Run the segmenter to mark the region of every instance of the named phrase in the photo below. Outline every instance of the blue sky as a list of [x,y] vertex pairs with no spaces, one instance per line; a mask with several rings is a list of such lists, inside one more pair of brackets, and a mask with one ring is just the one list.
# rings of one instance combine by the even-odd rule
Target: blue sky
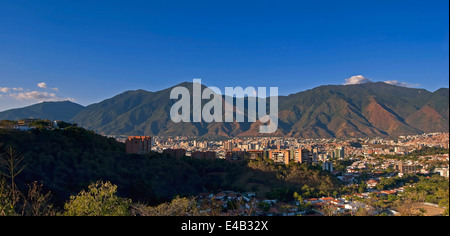
[[281,95],[303,91],[320,85],[367,81],[388,81],[406,86],[422,88],[432,91],[442,87],[449,87],[449,0],[411,1],[326,1],[322,0],[310,1],[147,1],[25,0],[0,0],[0,111],[32,104],[46,100],[71,100],[84,105],[95,103],[127,90],[142,89],[156,91],[199,77],[205,85],[218,87],[277,86]]

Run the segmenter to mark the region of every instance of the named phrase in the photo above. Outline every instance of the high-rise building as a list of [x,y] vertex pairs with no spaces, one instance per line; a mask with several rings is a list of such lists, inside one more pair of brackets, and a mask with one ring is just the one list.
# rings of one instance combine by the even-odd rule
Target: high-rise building
[[126,153],[129,154],[143,154],[150,153],[151,151],[151,139],[153,139],[149,136],[130,136],[126,141]]
[[290,152],[290,156],[291,160],[295,162],[302,163],[302,149],[291,149]]
[[232,141],[227,141],[225,142],[224,142],[223,146],[225,150],[225,151],[229,151],[233,150],[235,146],[234,143],[230,142]]
[[325,153],[319,153],[318,156],[318,160],[324,162],[328,160],[329,156]]
[[207,149],[208,147],[208,142],[204,141],[205,142],[201,142],[197,143],[198,147],[203,149]]
[[290,160],[291,160],[295,162],[302,163],[308,163],[311,161],[309,157],[311,155],[309,155],[310,153],[308,149],[304,149],[300,148],[298,149],[291,149],[290,152]]
[[278,139],[274,141],[274,144],[277,150],[281,150],[281,149],[285,148],[286,144],[284,141]]
[[434,172],[437,173],[441,174],[439,175],[444,177],[446,178],[449,178],[449,169],[447,168],[436,168]]
[[288,150],[270,150],[269,153],[269,158],[273,160],[275,162],[280,163],[289,164],[290,151]]
[[247,155],[249,159],[260,159],[264,157],[264,151],[260,150],[249,150],[248,152],[247,150]]
[[343,147],[339,147],[335,149],[334,150],[333,155],[334,153],[334,158],[338,158],[340,159],[345,157],[344,147],[343,149]]
[[322,168],[323,170],[333,172],[333,164],[334,163],[325,161],[322,166]]
[[316,146],[312,146],[311,148],[311,152],[315,154],[318,154],[319,152],[319,148]]
[[415,165],[411,165],[405,164],[401,162],[395,166],[395,169],[401,173],[404,174],[412,174],[417,172],[418,170],[417,166]]

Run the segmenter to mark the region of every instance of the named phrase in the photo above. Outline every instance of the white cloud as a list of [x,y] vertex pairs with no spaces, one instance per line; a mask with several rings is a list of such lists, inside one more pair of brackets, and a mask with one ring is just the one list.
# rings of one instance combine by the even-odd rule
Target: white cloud
[[[372,80],[362,75],[358,75],[345,79],[344,85],[350,85],[361,84],[365,83],[372,82]],[[385,83],[397,86],[408,87],[417,87],[420,85],[418,84],[413,84],[405,82],[401,82],[396,80],[390,80],[386,81],[382,81]]]
[[24,89],[20,87],[18,88],[12,88],[4,87],[0,87],[0,92],[5,93],[9,93],[11,90],[16,91],[23,91]]
[[73,98],[63,98],[59,97],[54,93],[35,91],[31,91],[27,92],[15,93],[10,93],[9,96],[14,99],[17,100],[21,101],[30,100],[41,102],[46,101],[69,101],[73,102],[77,101]]
[[11,89],[6,87],[0,87],[0,92],[4,93],[8,93]]
[[384,81],[384,83],[385,83],[398,86],[407,87],[417,87],[420,85],[416,84],[411,84],[406,82],[402,82],[394,80],[390,80],[388,81]]
[[54,99],[56,98],[56,94],[54,93],[43,92],[35,91],[30,91],[32,92],[13,93],[10,94],[11,97],[18,100],[43,100]]
[[38,83],[37,85],[39,88],[48,89],[52,90],[56,92],[59,92],[59,88],[55,87],[54,88],[48,87],[46,83],[44,82],[40,82],[42,83]]
[[345,79],[345,81],[344,85],[348,85],[361,84],[369,82],[371,82],[371,80],[361,75],[355,75],[357,76],[353,76],[349,78]]
[[5,99],[9,98],[18,101],[32,101],[36,102],[51,101],[70,101],[75,102],[75,99],[71,98],[63,98],[56,94],[61,91],[57,87],[53,88],[49,87],[45,82],[41,82],[36,85],[40,88],[48,91],[31,91],[27,89],[20,87],[0,87],[0,93],[4,93],[4,95],[1,95],[0,98]]
[[39,88],[47,88],[47,84],[44,82],[39,83],[37,84]]

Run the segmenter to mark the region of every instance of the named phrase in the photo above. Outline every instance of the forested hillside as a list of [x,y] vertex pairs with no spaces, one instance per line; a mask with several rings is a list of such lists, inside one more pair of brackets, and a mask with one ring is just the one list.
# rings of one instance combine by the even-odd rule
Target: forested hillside
[[196,160],[188,157],[177,159],[156,153],[145,155],[126,155],[123,144],[78,127],[68,127],[64,129],[23,131],[0,129],[0,143],[3,143],[2,154],[11,147],[24,159],[17,168],[24,167],[23,171],[16,177],[16,182],[19,187],[24,189],[29,182],[37,181],[43,184],[44,189],[51,192],[53,201],[58,205],[62,205],[71,196],[98,180],[109,181],[118,186],[118,195],[149,204],[155,204],[171,200],[176,196],[190,196],[204,192],[224,190],[247,191],[257,192],[263,197],[286,198],[276,193],[281,190],[291,193],[295,191],[300,192],[304,183],[315,188],[315,193],[329,194],[337,189],[335,178],[317,168],[298,165],[277,165],[267,160],[263,160],[248,162],[230,162],[223,160]]

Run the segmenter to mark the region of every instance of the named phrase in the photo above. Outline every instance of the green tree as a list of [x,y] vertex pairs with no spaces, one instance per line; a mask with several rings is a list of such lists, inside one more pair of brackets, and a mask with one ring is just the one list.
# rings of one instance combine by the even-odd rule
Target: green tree
[[75,127],[78,125],[69,123],[62,121],[58,121],[57,124],[58,128],[63,129],[70,127]]
[[302,195],[301,195],[296,192],[294,192],[294,199],[298,201],[298,209],[302,211],[309,210],[312,206],[313,205],[309,202],[305,203],[303,198]]
[[367,184],[363,182],[363,183],[360,184],[358,190],[359,193],[363,193],[366,192],[367,188]]
[[[1,203],[0,209],[0,214],[7,215],[11,215],[16,211],[16,207],[22,195],[22,193],[17,189],[15,181],[16,177],[23,171],[24,167],[22,164],[23,156],[18,154],[19,153],[10,146],[3,152],[0,145],[0,176],[1,180],[0,205]],[[7,186],[5,177],[9,179],[11,185]]]
[[16,215],[15,208],[15,204],[12,196],[12,192],[10,186],[6,183],[6,179],[2,178],[1,180],[0,178],[0,216],[11,216]]
[[304,187],[303,185],[301,189],[302,191],[302,197],[305,198],[310,198],[312,196],[312,192],[314,191],[312,187],[311,189],[308,185],[304,185]]
[[258,205],[258,207],[262,209],[264,212],[268,212],[269,211],[271,206],[270,205],[269,203],[265,202],[259,202]]
[[53,207],[50,203],[51,197],[50,191],[43,195],[43,183],[39,184],[35,181],[28,185],[29,189],[25,200],[24,207],[26,215],[35,216],[50,216],[55,215],[55,210],[54,212]]
[[170,202],[164,203],[154,207],[148,206],[141,204],[133,204],[131,214],[137,216],[206,216],[210,214],[217,214],[218,209],[220,208],[209,206],[208,207],[209,212],[202,208],[194,198],[183,198],[177,197]]
[[303,202],[303,197],[299,194],[296,192],[294,192],[294,196],[293,194],[294,199],[301,203]]
[[88,191],[83,190],[76,196],[71,196],[70,201],[64,205],[65,212],[64,215],[69,216],[126,216],[130,214],[129,210],[131,205],[131,200],[122,198],[116,196],[117,186],[109,182],[98,181],[98,182],[91,184]]
[[428,211],[422,208],[419,208],[419,212],[421,212],[417,215],[421,216],[425,216],[425,215],[427,212]]
[[338,192],[336,191],[334,191],[332,195],[333,195],[334,198],[337,198]]
[[439,202],[439,204],[440,206],[445,208],[443,215],[448,216],[449,216],[449,190],[448,188],[446,189],[445,190],[440,188],[439,190],[438,188],[437,194],[436,192],[437,197],[441,199]]
[[37,128],[35,129],[43,130],[49,128],[47,127],[51,127],[51,121],[49,120],[36,120],[38,121],[34,121],[30,123],[30,126]]
[[395,172],[395,169],[391,166],[390,166],[386,169],[386,173],[389,173],[390,174]]
[[377,184],[376,187],[377,190],[381,191],[385,189],[385,185],[384,184],[380,182],[380,183]]
[[388,194],[388,199],[387,200],[392,203],[393,202],[398,198],[394,195],[390,194],[389,196]]

